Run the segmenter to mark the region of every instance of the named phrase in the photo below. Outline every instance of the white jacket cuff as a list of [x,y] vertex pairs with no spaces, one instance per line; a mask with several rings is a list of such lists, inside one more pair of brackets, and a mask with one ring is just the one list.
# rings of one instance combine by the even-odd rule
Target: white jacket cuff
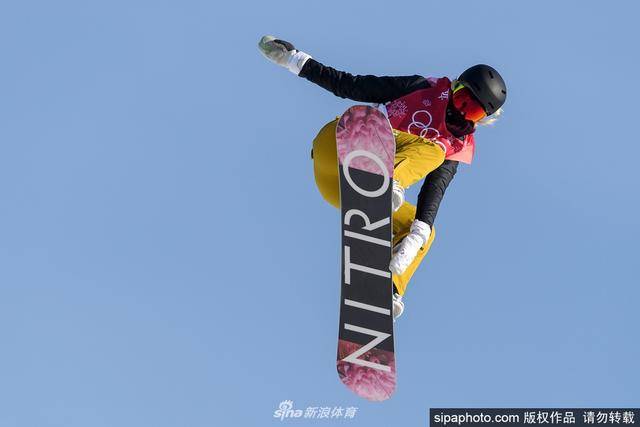
[[298,75],[308,60],[311,59],[311,56],[301,51],[297,51],[297,52],[291,55],[290,56],[286,65],[288,70],[296,75]]

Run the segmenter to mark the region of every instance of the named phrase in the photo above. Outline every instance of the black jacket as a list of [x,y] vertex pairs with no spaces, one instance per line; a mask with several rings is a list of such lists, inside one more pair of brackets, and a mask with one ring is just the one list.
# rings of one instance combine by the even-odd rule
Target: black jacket
[[[337,96],[360,102],[373,103],[387,103],[420,89],[432,87],[424,77],[418,75],[393,77],[387,76],[381,77],[370,75],[354,75],[340,71],[324,65],[313,59],[309,59],[302,69],[299,75],[331,92]],[[418,197],[416,218],[432,226],[446,189],[456,173],[458,161],[445,160],[442,165],[426,176]],[[450,105],[447,111],[446,125],[449,131],[457,138],[474,132],[474,124],[466,120]]]

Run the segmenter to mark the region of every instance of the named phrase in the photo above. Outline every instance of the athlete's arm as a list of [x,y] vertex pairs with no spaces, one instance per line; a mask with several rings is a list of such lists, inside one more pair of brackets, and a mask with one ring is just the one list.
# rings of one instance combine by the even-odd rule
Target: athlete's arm
[[426,177],[418,196],[416,219],[425,222],[432,228],[439,208],[439,207],[445,192],[449,184],[453,178],[457,170],[458,162],[451,160],[445,160],[442,165],[433,171]]
[[392,77],[388,76],[381,77],[370,75],[355,75],[326,66],[313,59],[309,59],[302,68],[299,75],[331,92],[337,96],[360,102],[383,103],[392,101],[416,90],[430,87],[429,82],[423,77],[417,75]]

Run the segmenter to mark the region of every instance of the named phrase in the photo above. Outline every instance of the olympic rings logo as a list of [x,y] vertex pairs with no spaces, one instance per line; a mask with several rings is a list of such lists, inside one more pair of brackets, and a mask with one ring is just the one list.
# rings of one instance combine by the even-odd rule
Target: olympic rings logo
[[[431,114],[426,110],[419,110],[414,112],[412,116],[412,121],[409,125],[407,129],[409,133],[428,139],[435,139],[440,137],[440,133],[437,129],[430,127],[431,123],[433,122],[433,118]],[[424,118],[426,117],[426,120],[418,120]],[[420,114],[421,116],[417,116]]]

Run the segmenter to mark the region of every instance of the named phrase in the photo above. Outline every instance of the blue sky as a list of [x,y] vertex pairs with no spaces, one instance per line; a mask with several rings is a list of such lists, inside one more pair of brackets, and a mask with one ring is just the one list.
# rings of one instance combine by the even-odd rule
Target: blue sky
[[[638,263],[640,150],[634,128],[638,115],[638,4],[631,2],[423,2],[236,2],[175,1],[25,1],[0,4],[0,426],[259,426],[286,422],[325,425],[426,425],[429,407],[638,407],[640,372]],[[358,399],[339,383],[335,370],[339,293],[339,216],[316,192],[309,155],[311,140],[322,125],[352,105],[264,60],[255,46],[263,34],[279,35],[328,65],[359,74],[455,76],[470,65],[485,61],[500,70],[509,86],[509,97],[499,124],[478,130],[476,159],[471,167],[462,167],[448,191],[436,221],[438,239],[407,290],[405,315],[397,325],[398,389],[392,400],[375,404]],[[283,400],[292,400],[295,407],[358,407],[353,420],[276,420],[272,414]]]

